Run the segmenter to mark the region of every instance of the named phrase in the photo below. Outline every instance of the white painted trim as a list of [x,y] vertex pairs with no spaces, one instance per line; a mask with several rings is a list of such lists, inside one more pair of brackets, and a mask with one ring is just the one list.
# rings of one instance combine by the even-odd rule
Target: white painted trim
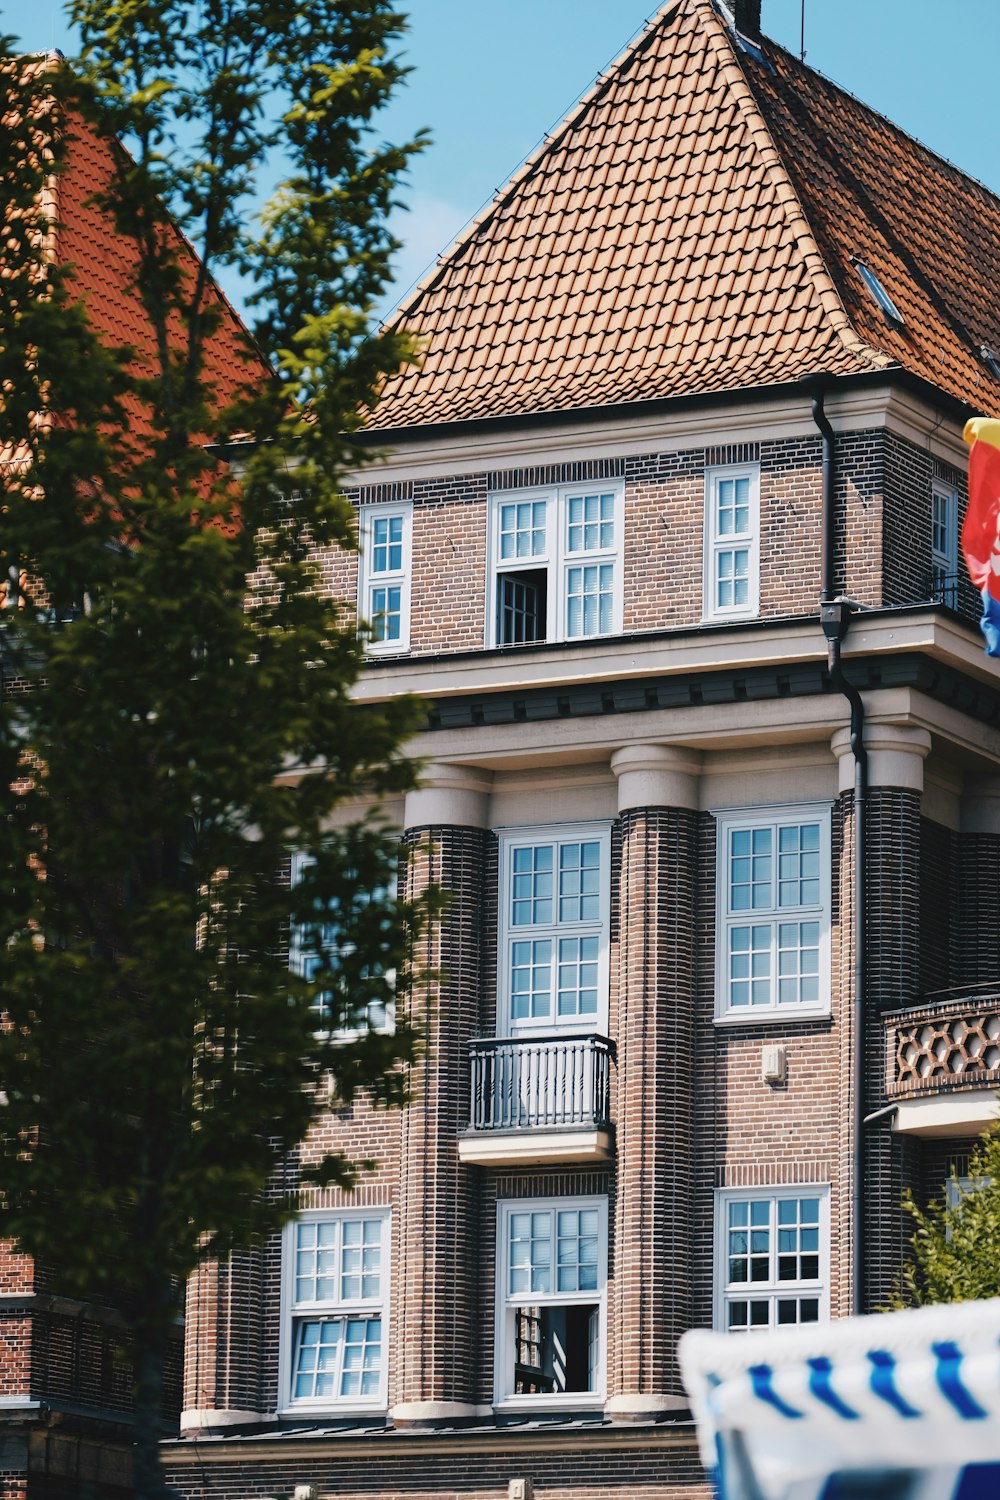
[[[605,408],[570,425],[554,422],[527,428],[482,433],[473,421],[463,430],[429,432],[393,450],[391,431],[371,434],[381,442],[385,456],[344,478],[349,487],[421,477],[433,478],[566,463],[588,459],[636,456],[762,441],[817,437],[808,394],[783,393],[770,400],[740,398],[704,407],[688,406],[638,415],[627,407]],[[826,399],[826,413],[837,434],[885,427],[945,462],[963,470],[968,459],[959,422],[928,401],[893,384],[893,373],[887,371],[883,382],[842,390],[832,389]]]
[[[932,569],[938,569],[946,575],[955,575],[959,570],[958,492],[955,486],[935,477],[932,481],[932,515],[931,560]],[[940,552],[933,546],[933,501],[935,497],[944,501],[947,507],[946,524],[946,546],[944,551]]]
[[[716,1023],[732,1025],[800,1018],[808,1020],[829,1015],[831,1007],[830,935],[832,902],[831,803],[810,803],[713,810],[717,821],[716,850]],[[736,1008],[728,1005],[727,935],[730,925],[752,925],[755,920],[774,926],[782,921],[782,908],[776,907],[730,914],[728,845],[730,832],[757,829],[766,826],[799,825],[805,822],[819,822],[820,901],[817,908],[787,908],[787,921],[819,920],[819,1001],[815,1004],[781,1004],[778,1000],[767,1006]],[[778,842],[776,838],[773,851],[774,871],[772,879],[777,881]],[[775,970],[771,980],[775,988],[779,977]]]
[[[497,647],[497,579],[501,573],[545,571],[547,578],[546,640],[555,644],[575,639],[584,642],[621,636],[623,631],[624,484],[622,477],[578,483],[491,492],[488,499],[485,619],[485,648]],[[610,631],[570,638],[566,632],[567,574],[570,566],[609,565],[613,568],[612,622]],[[569,499],[613,494],[614,547],[573,555],[566,547]],[[546,505],[545,553],[520,559],[501,559],[499,521],[502,506],[541,502]]]
[[[390,1348],[391,1212],[390,1207],[373,1205],[359,1208],[303,1210],[282,1229],[278,1378],[278,1415],[298,1417],[320,1415],[338,1416],[387,1410],[388,1366]],[[382,1364],[378,1396],[367,1400],[353,1397],[327,1400],[293,1399],[291,1392],[292,1362],[292,1326],[297,1307],[295,1300],[295,1251],[297,1226],[304,1222],[352,1221],[377,1218],[381,1220],[380,1298],[378,1303],[339,1303],[339,1298],[316,1306],[317,1313],[338,1314],[339,1307],[362,1309],[366,1316],[380,1315],[382,1322]]]
[[[611,862],[611,828],[609,823],[570,823],[498,830],[500,882],[497,957],[498,1034],[509,1036],[536,1036],[540,1041],[549,1033],[556,1039],[560,1032],[590,1030],[603,1035],[607,1033],[610,985]],[[559,936],[591,936],[598,935],[598,1011],[594,1018],[575,1016],[560,1019],[557,1014],[557,954],[553,952],[552,1012],[547,1019],[515,1021],[512,1015],[508,957],[509,943],[515,940],[543,940],[548,935],[555,946]],[[510,922],[510,901],[512,874],[512,854],[515,848],[537,847],[551,842],[556,847],[553,863],[553,908],[558,904],[558,847],[575,841],[600,842],[599,916],[594,920],[562,925],[554,908],[552,923],[515,929]]]
[[981,1134],[986,1128],[997,1124],[1000,1114],[996,1089],[955,1090],[898,1101],[891,1128],[897,1133],[943,1139]]
[[[362,506],[359,513],[359,533],[361,549],[358,571],[358,617],[371,623],[371,613],[368,606],[370,589],[381,586],[400,588],[400,639],[377,641],[368,637],[364,644],[366,654],[374,656],[394,656],[410,651],[413,504],[408,502]],[[397,517],[402,518],[402,567],[390,573],[372,575],[372,552],[374,544],[370,524],[375,519],[390,520]]]
[[[780,1200],[800,1198],[817,1198],[819,1202],[819,1245],[820,1273],[817,1290],[821,1323],[830,1319],[831,1252],[831,1184],[806,1184],[766,1187],[716,1189],[714,1211],[713,1308],[713,1327],[720,1331],[728,1331],[725,1315],[727,1279],[727,1206],[733,1200],[766,1201],[774,1205]],[[760,1294],[774,1295],[775,1282],[752,1283],[746,1283],[746,1299],[752,1298],[755,1286],[762,1289]],[[810,1293],[813,1289],[809,1283],[790,1282],[783,1284],[791,1295],[802,1289]],[[777,1235],[777,1216],[772,1216],[770,1227],[772,1235]],[[777,1245],[772,1242],[771,1253],[777,1254]]]
[[[760,463],[707,466],[704,473],[703,506],[703,620],[709,623],[755,619],[759,613],[760,569]],[[717,602],[716,560],[720,551],[745,549],[748,553],[748,599],[745,606],[721,608]],[[717,532],[718,486],[724,480],[737,480],[743,478],[749,479],[749,530],[728,539]]]
[[[497,1411],[576,1410],[601,1408],[606,1398],[607,1347],[608,1198],[604,1195],[501,1200],[498,1204],[497,1231],[494,1371],[494,1406]],[[507,1293],[509,1267],[510,1221],[513,1214],[586,1210],[592,1208],[598,1210],[598,1287],[596,1292],[532,1292],[516,1300],[538,1306],[598,1305],[598,1361],[601,1374],[600,1389],[596,1391],[515,1396],[506,1389],[508,1364],[512,1374],[513,1305]],[[554,1277],[557,1261],[553,1252],[550,1266]],[[553,1251],[556,1233],[553,1221]]]
[[490,1166],[528,1164],[564,1164],[611,1160],[613,1153],[612,1136],[608,1130],[548,1130],[543,1127],[533,1127],[529,1130],[509,1131],[482,1131],[458,1137],[458,1153],[460,1161]]

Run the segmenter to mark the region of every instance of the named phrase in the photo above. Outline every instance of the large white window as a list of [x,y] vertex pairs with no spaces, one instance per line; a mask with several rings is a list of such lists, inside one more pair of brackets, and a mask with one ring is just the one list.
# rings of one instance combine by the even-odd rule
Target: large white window
[[601,1196],[589,1198],[501,1202],[498,1218],[498,1278],[495,1400],[500,1404],[598,1405],[603,1400],[605,1379],[607,1232],[607,1200]]
[[285,1227],[283,1245],[280,1377],[283,1409],[333,1409],[378,1408],[386,1406],[389,1266],[389,1211],[370,1209],[343,1213],[309,1212]]
[[510,645],[589,638],[622,631],[622,572],[621,567],[623,490],[620,483],[606,483],[503,493],[492,497],[487,645]]
[[[320,968],[337,959],[348,951],[335,913],[319,909],[314,923],[293,926],[289,943],[289,968],[309,981],[315,980]],[[332,1035],[339,1042],[352,1040],[370,1030],[391,1033],[395,1025],[394,1002],[384,994],[359,1005],[354,1015],[343,1018]],[[334,1010],[332,993],[320,991],[313,1002],[317,1032],[329,1030]],[[291,857],[291,880],[293,885],[298,884],[307,865],[306,857],[296,851]],[[392,991],[395,971],[378,971],[381,982],[376,988]],[[387,893],[381,889],[376,895],[383,898]]]
[[608,998],[608,931],[610,915],[610,831],[607,825],[582,824],[546,829],[513,830],[501,834],[501,913],[499,955],[500,1013],[513,1035],[555,1028],[602,1032],[606,1030]]
[[759,612],[759,468],[754,465],[741,467],[729,466],[707,469],[705,479],[705,569],[704,614],[710,620],[752,618]]
[[361,558],[359,600],[359,614],[373,629],[366,643],[366,651],[378,654],[389,654],[409,648],[412,505],[400,505],[363,507],[360,518]]
[[934,480],[932,488],[932,577],[936,596],[954,607],[956,603],[958,564],[958,498],[956,490],[942,481]]
[[744,1019],[773,1014],[806,1015],[827,1013],[830,1005],[829,960],[830,899],[830,808],[811,805],[778,809],[764,808],[718,816],[717,961],[717,1016],[721,1019]]
[[716,1226],[717,1268],[716,1327],[729,1332],[822,1321],[829,1317],[829,1189],[823,1185],[772,1190],[729,1190],[718,1193]]

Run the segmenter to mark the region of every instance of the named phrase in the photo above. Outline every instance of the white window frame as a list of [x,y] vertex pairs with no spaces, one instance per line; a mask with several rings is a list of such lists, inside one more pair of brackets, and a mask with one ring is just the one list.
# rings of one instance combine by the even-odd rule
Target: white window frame
[[[959,571],[958,558],[958,493],[955,487],[938,478],[932,481],[931,549],[932,574],[936,585],[942,578],[955,578]],[[935,543],[935,510],[938,501],[944,504],[946,512],[944,521],[945,547],[940,549]]]
[[[497,1222],[494,1404],[497,1409],[514,1410],[542,1407],[549,1409],[576,1410],[603,1407],[606,1393],[607,1335],[608,1199],[604,1195],[582,1197],[499,1200]],[[590,1391],[514,1394],[515,1332],[515,1310],[521,1306],[590,1306],[597,1306],[596,1389]],[[595,1290],[510,1293],[510,1226],[514,1214],[552,1214],[550,1268],[554,1277],[556,1270],[557,1213],[593,1210],[598,1212],[597,1285]]]
[[[760,534],[760,464],[752,464],[713,466],[706,468],[704,483],[704,582],[703,615],[706,621],[717,622],[755,618],[759,614]],[[749,503],[748,528],[744,531],[722,534],[719,525],[719,492],[721,482],[746,478],[749,483]],[[747,550],[748,597],[746,602],[736,605],[722,605],[718,602],[719,568],[721,555],[736,550]]]
[[[333,1413],[369,1412],[387,1409],[389,1348],[391,1215],[388,1207],[370,1207],[358,1209],[304,1210],[282,1230],[279,1359],[279,1415],[301,1415],[305,1413]],[[381,1321],[379,1387],[375,1396],[294,1397],[293,1391],[296,1327],[299,1321],[368,1320],[377,1316]],[[343,1224],[367,1221],[380,1222],[379,1298],[333,1299],[298,1303],[296,1299],[296,1256],[299,1226],[310,1223],[334,1223]],[[338,1253],[338,1277],[342,1262]]]
[[[610,980],[611,860],[611,829],[608,823],[579,823],[498,830],[500,847],[500,890],[498,936],[498,1024],[507,1036],[569,1032],[607,1033]],[[550,923],[515,926],[511,919],[511,908],[514,856],[515,850],[552,845],[554,849],[553,868],[553,903],[558,902],[559,849],[569,843],[599,842],[600,847],[599,908],[597,918],[560,922],[555,911]],[[597,1012],[592,1016],[558,1017],[558,943],[560,937],[598,937]],[[550,1015],[543,1018],[513,1018],[510,953],[513,942],[534,940],[552,942],[551,969],[552,978]]]
[[[543,644],[599,639],[623,633],[624,480],[619,479],[491,493],[489,500],[488,560],[485,645],[490,648],[502,645],[498,621],[500,576],[521,572],[546,572],[546,632]],[[569,582],[571,569],[587,566],[612,566],[611,623],[608,629],[570,635],[568,627]],[[570,552],[569,547],[570,501],[603,496],[612,496],[613,545]],[[501,557],[501,519],[504,506],[538,504],[545,506],[543,527],[545,550],[518,558]]]
[[[321,1025],[322,1013],[317,1006],[317,1035],[334,1043],[347,1043],[355,1041],[366,1033],[368,1029],[382,1035],[392,1035],[395,1031],[395,1007],[392,1002],[384,1007],[373,1001],[364,1010],[369,1023],[368,1028],[360,1026],[346,1027],[330,1032]],[[311,953],[304,949],[298,939],[298,928],[294,923],[289,936],[289,967],[293,973],[303,976]],[[308,860],[301,851],[294,851],[291,856],[291,885],[295,886],[301,878],[301,873]],[[371,1011],[376,1008],[383,1013],[377,1021],[372,1020]]]
[[[370,626],[376,625],[374,601],[375,590],[381,588],[400,588],[400,634],[398,638],[379,640],[372,634],[366,636],[364,645],[367,655],[394,655],[409,651],[410,638],[413,506],[411,502],[362,506],[359,515],[360,556],[358,608],[359,617]],[[375,521],[402,520],[401,567],[375,571]]]
[[[802,1184],[777,1187],[734,1188],[715,1190],[715,1220],[714,1327],[720,1331],[730,1331],[727,1313],[730,1303],[739,1301],[768,1300],[770,1304],[770,1322],[766,1326],[772,1328],[801,1326],[797,1324],[778,1324],[775,1318],[776,1302],[781,1297],[815,1296],[818,1302],[818,1322],[827,1322],[830,1316],[831,1251],[830,1218],[830,1184]],[[765,1203],[769,1205],[769,1256],[774,1264],[780,1252],[778,1237],[778,1204],[791,1200],[818,1200],[818,1240],[819,1274],[815,1280],[778,1280],[774,1274],[766,1281],[728,1282],[728,1255],[729,1207],[733,1202]]]
[[[831,915],[831,804],[823,803],[733,809],[717,812],[716,951],[716,1024],[744,1024],[774,1018],[806,1018],[829,1015],[831,1006],[830,942]],[[819,900],[815,903],[785,907],[775,904],[757,909],[730,909],[730,835],[735,832],[785,828],[808,824],[819,824]],[[732,1005],[729,998],[729,934],[733,927],[770,924],[773,929],[770,948],[772,998],[768,1005]],[[781,1002],[777,997],[779,958],[776,932],[779,924],[816,920],[819,926],[817,1002]],[[778,836],[772,840],[772,886],[778,879]]]

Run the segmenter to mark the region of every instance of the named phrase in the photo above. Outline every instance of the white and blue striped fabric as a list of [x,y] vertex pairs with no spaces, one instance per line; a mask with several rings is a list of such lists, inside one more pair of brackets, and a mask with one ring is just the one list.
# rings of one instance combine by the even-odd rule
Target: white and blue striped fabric
[[680,1341],[681,1366],[697,1423],[702,1460],[714,1479],[718,1500],[1000,1500],[1000,1299],[936,1307],[744,1335],[691,1331]]

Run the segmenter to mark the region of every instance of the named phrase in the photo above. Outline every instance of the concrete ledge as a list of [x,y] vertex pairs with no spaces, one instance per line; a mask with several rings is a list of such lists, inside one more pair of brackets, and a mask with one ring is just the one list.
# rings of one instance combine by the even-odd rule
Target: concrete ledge
[[996,1090],[991,1088],[948,1092],[897,1101],[892,1127],[894,1132],[933,1138],[959,1137],[979,1134],[1000,1120],[1000,1108]]
[[491,1165],[542,1163],[569,1163],[607,1161],[613,1158],[613,1136],[608,1129],[574,1129],[535,1127],[527,1127],[518,1130],[469,1132],[458,1140],[459,1158],[462,1162]]
[[690,1402],[687,1397],[658,1392],[641,1394],[637,1393],[620,1394],[609,1398],[605,1404],[605,1411],[610,1420],[621,1423],[651,1421],[669,1413],[690,1410]]
[[259,1412],[239,1409],[186,1409],[180,1414],[180,1432],[203,1431],[239,1427],[260,1426],[269,1420],[274,1421],[273,1417],[269,1419]]

